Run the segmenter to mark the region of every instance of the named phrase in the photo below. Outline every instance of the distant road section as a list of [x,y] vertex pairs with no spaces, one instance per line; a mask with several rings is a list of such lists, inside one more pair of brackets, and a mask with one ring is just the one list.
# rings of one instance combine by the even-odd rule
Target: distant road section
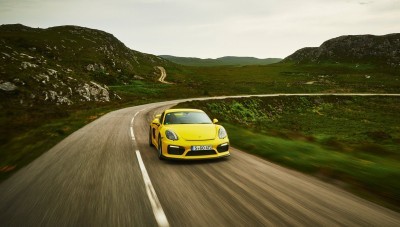
[[159,79],[157,80],[160,82],[166,84],[174,84],[174,83],[166,81],[165,80],[167,75],[166,71],[163,67],[159,66],[156,67],[160,70],[161,74]]
[[[400,214],[355,196],[341,189],[301,173],[287,169],[232,147],[231,157],[226,159],[190,162],[162,161],[158,159],[156,149],[148,145],[149,131],[149,124],[154,115],[180,102],[194,100],[186,99],[155,103],[121,109],[107,114],[85,126],[72,134],[31,163],[0,184],[0,226],[196,226],[400,226]],[[197,98],[198,101],[214,98]],[[276,93],[262,96],[278,96]],[[373,96],[377,94],[357,94]]]

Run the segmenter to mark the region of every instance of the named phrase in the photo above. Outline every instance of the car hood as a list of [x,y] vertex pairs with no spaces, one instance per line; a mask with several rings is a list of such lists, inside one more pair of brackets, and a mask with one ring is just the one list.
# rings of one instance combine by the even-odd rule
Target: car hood
[[180,124],[178,125],[169,125],[168,128],[172,130],[180,137],[186,140],[198,141],[205,140],[210,140],[215,139],[216,135],[216,126],[213,124]]

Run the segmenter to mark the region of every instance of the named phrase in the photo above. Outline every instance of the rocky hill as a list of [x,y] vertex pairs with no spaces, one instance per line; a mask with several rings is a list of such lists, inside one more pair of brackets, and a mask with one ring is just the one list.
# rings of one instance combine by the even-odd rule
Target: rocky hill
[[161,55],[159,56],[170,61],[178,64],[190,66],[222,66],[245,65],[266,65],[276,63],[282,60],[283,59],[277,58],[270,58],[262,59],[251,57],[245,57],[227,56],[219,58],[213,59],[210,58],[206,59],[197,58],[189,57],[179,57],[168,55]]
[[362,63],[388,66],[392,68],[400,69],[400,33],[395,33],[381,36],[367,35],[354,35],[342,36],[325,41],[320,47],[307,47],[299,50],[284,59],[283,62],[308,63]]
[[117,94],[110,92],[107,85],[125,84],[137,80],[156,80],[160,73],[156,66],[166,66],[169,62],[156,56],[142,53],[130,49],[112,35],[102,31],[76,26],[63,26],[44,29],[27,27],[19,24],[14,25],[0,25],[0,93],[2,106],[12,103],[24,106],[32,106],[39,104],[71,105],[75,103],[90,102],[107,102],[121,98]]

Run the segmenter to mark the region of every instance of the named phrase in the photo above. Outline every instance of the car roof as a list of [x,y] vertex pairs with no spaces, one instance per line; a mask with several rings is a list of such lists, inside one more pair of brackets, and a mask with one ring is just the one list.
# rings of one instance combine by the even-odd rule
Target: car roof
[[179,109],[169,109],[165,111],[165,113],[178,112],[205,112],[199,109],[193,109],[185,108],[181,108]]

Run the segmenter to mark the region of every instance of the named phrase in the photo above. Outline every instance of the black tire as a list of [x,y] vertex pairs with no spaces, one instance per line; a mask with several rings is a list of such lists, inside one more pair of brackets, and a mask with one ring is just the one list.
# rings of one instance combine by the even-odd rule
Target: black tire
[[162,154],[162,146],[161,139],[161,135],[159,135],[158,138],[158,150],[157,148],[158,153],[158,157],[160,160],[164,159],[163,155]]
[[149,135],[149,145],[150,147],[154,147],[154,144],[152,142],[152,129],[150,126]]

